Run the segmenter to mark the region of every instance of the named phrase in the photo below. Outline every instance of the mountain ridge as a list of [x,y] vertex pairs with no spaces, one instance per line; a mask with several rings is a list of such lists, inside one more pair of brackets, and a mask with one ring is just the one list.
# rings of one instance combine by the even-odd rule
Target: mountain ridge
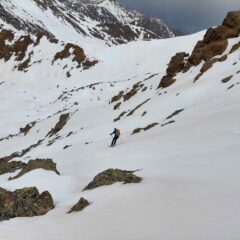
[[[61,40],[69,38],[69,41],[75,41],[82,38],[96,38],[109,45],[116,44],[120,44],[139,39],[163,38],[172,37],[174,36],[173,32],[160,20],[148,17],[140,13],[127,10],[117,1],[65,1],[57,0],[51,1],[29,0],[25,0],[24,6],[15,0],[9,1],[5,0],[0,3],[0,8],[2,24],[6,23],[16,29],[24,31],[27,34],[35,34],[39,32],[45,33],[46,35],[57,38]],[[63,34],[65,30],[67,34]]]

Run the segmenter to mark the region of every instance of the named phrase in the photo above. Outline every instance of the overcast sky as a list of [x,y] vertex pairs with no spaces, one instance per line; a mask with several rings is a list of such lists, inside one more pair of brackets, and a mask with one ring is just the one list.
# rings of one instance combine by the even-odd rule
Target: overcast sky
[[119,0],[123,3],[130,8],[140,10],[145,13],[152,16],[158,17],[165,21],[168,25],[172,27],[182,31],[185,33],[191,33],[196,32],[200,30],[205,29],[211,26],[217,25],[222,22],[222,21],[229,10],[240,10],[240,0]]

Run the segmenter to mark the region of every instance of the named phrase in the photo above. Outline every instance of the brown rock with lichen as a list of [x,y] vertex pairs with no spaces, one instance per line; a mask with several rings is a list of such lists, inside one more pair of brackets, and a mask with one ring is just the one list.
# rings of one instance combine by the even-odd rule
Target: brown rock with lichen
[[53,162],[52,159],[37,159],[35,160],[31,160],[26,164],[22,166],[22,170],[14,177],[10,177],[9,180],[11,180],[16,179],[33,170],[38,169],[42,169],[55,172],[56,174],[60,175],[56,167],[56,163]]
[[16,190],[13,192],[8,191],[0,187],[0,221],[7,220],[17,217],[28,217],[44,215],[49,211],[54,208],[53,200],[51,195],[47,190],[40,195],[36,187],[32,187],[26,188]]
[[87,201],[87,200],[82,197],[71,209],[68,213],[76,212],[81,211],[85,208],[91,204]]
[[132,183],[140,183],[142,179],[139,177],[133,174],[134,173],[137,171],[128,171],[116,169],[107,169],[109,170],[104,171],[99,174],[85,187],[83,191],[88,190],[90,190],[99,187],[109,185],[111,185],[117,182]]

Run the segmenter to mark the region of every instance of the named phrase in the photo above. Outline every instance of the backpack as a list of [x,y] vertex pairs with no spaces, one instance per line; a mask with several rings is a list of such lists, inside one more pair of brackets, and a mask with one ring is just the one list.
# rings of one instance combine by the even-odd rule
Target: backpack
[[119,138],[120,134],[120,130],[118,129],[116,129],[116,136],[118,136]]

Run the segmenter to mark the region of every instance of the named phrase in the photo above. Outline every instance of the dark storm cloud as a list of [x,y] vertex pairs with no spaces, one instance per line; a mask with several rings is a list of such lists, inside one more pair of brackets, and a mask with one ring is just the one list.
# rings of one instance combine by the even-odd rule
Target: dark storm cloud
[[198,31],[207,28],[211,26],[217,25],[222,22],[228,11],[233,10],[240,10],[240,0],[121,0],[121,2],[127,6],[132,9],[136,9],[148,14],[161,18],[163,20],[169,25],[186,33],[190,33]]

